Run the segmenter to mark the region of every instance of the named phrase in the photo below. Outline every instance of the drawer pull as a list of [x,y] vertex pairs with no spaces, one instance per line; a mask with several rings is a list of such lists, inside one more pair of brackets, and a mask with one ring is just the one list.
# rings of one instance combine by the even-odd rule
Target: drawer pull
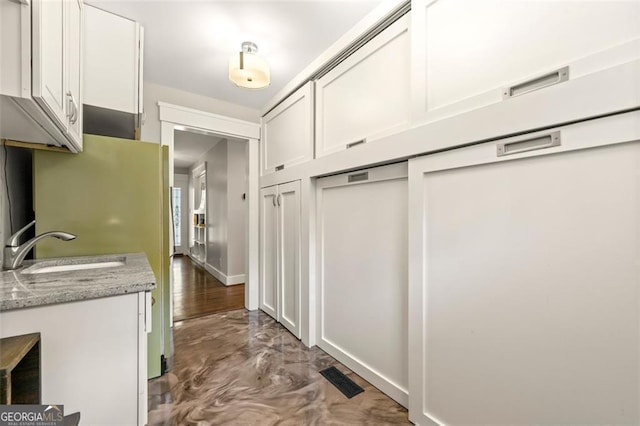
[[366,143],[366,138],[350,143],[349,142],[346,146],[347,149],[349,149],[355,146]]
[[368,180],[368,172],[363,172],[354,174],[348,176],[348,181],[349,183],[356,182],[364,181]]
[[497,157],[526,152],[535,150],[544,149],[561,145],[561,141],[560,132],[558,131],[546,135],[512,142],[502,143],[497,145]]
[[502,94],[503,100],[521,95],[544,88],[569,80],[569,67],[567,66],[544,75],[509,87],[503,90]]
[[283,163],[282,165],[276,166],[275,170],[278,171],[280,171],[284,169],[285,167],[285,166]]

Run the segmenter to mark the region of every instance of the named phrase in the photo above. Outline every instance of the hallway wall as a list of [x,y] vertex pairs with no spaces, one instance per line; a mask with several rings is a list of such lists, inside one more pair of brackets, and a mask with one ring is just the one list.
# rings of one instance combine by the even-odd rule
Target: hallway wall
[[246,141],[228,140],[222,140],[201,156],[197,162],[192,166],[191,170],[206,161],[207,166],[207,256],[205,267],[219,280],[227,285],[243,283],[245,266],[245,231],[246,206],[242,196],[246,192],[247,178],[246,153]]

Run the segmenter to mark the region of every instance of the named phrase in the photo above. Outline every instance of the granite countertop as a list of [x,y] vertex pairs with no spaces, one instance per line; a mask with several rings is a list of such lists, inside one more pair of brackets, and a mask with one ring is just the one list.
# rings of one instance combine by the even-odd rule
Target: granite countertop
[[[0,271],[0,312],[16,309],[99,298],[151,290],[156,287],[156,279],[144,253],[122,254],[44,259],[24,262],[23,268],[15,271]],[[40,269],[60,265],[81,265],[99,262],[125,262],[121,265],[107,267],[40,273],[28,273]]]

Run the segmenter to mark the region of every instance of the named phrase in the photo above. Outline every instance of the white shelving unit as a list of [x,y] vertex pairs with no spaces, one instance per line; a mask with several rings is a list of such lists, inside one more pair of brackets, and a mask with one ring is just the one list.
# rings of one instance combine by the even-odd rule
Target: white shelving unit
[[193,207],[192,214],[192,227],[189,256],[197,262],[205,264],[207,256],[206,250],[207,244],[206,197],[207,186],[206,183],[206,162],[200,166],[195,168],[192,173],[193,185],[194,190],[192,202]]
[[193,244],[191,249],[191,253],[194,258],[198,261],[203,262],[206,258],[206,213],[194,213],[193,216]]

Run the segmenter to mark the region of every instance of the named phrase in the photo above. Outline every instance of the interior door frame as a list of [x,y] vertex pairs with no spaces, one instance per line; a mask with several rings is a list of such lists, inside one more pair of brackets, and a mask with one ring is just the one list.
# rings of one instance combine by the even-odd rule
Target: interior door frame
[[[173,164],[174,156],[174,130],[193,130],[201,132],[207,132],[247,140],[248,162],[248,181],[246,211],[245,278],[245,309],[250,310],[256,310],[259,306],[259,211],[260,199],[259,176],[259,150],[260,124],[158,101],[159,117],[161,124],[161,144],[169,146],[169,164]],[[174,173],[172,167],[169,167],[169,186],[174,186]],[[174,290],[171,284],[170,291]]]

